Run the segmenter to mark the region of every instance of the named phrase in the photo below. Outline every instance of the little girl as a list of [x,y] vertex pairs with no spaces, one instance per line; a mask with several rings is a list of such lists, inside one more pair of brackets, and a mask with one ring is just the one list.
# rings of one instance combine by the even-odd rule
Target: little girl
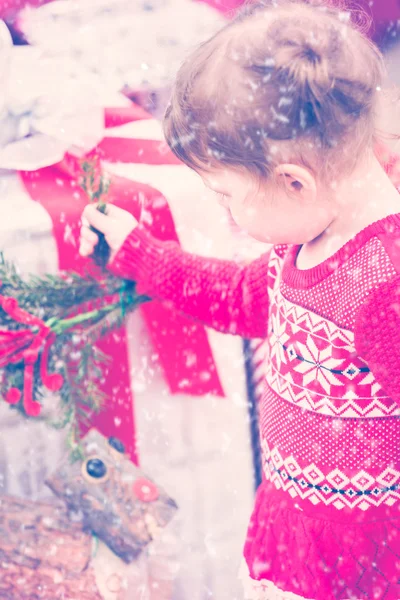
[[239,226],[257,239],[273,245],[272,250],[246,267],[227,261],[205,259],[182,252],[174,243],[158,242],[127,213],[111,205],[106,216],[89,206],[84,213],[80,253],[90,255],[98,240],[88,225],[104,232],[113,252],[109,268],[115,274],[138,281],[142,292],[167,301],[200,322],[229,334],[268,339],[269,355],[260,419],[265,480],[259,488],[245,546],[246,599],[395,600],[400,598],[400,198],[374,154],[375,120],[382,76],[382,61],[379,52],[350,21],[348,13],[336,10],[320,0],[266,0],[260,5],[251,5],[210,40],[197,49],[180,69],[165,119],[165,136],[174,153],[201,176],[206,186],[216,192]]

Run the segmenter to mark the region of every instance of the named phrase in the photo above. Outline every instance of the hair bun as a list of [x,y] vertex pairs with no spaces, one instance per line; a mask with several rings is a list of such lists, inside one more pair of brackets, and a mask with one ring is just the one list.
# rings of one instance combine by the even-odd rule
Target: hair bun
[[[329,137],[330,123],[332,119],[336,122],[336,115],[332,115],[332,109],[336,110],[329,99],[337,81],[335,65],[344,58],[340,54],[339,32],[337,27],[329,27],[328,23],[315,24],[310,32],[310,27],[302,26],[291,17],[282,27],[276,29],[273,35],[273,51],[275,72],[278,80],[289,91],[293,99],[293,105],[300,107],[299,118],[302,127],[307,129],[318,124],[322,137]],[[321,21],[325,20],[321,13]]]
[[306,45],[304,48],[304,58],[314,65],[318,64],[322,61],[322,57],[321,53],[316,50],[315,48],[310,45]]
[[282,76],[287,79],[296,87],[303,92],[307,92],[307,88],[315,91],[318,87],[321,92],[325,92],[331,88],[335,78],[330,75],[329,62],[328,58],[330,54],[330,40],[326,38],[326,30],[324,36],[319,37],[317,31],[309,32],[297,26],[292,27],[288,24],[279,34],[280,39],[275,52],[275,67]]
[[[344,4],[348,0],[254,0],[245,3],[243,10],[220,32],[199,48],[181,68],[167,114],[165,132],[173,151],[182,160],[197,170],[204,165],[244,166],[248,171],[267,177],[272,174],[274,164],[287,152],[326,175],[339,165],[345,167],[360,155],[360,150],[372,148],[379,86],[382,80],[383,66],[381,54],[352,21],[352,12],[346,11]],[[279,155],[281,142],[285,152]]]

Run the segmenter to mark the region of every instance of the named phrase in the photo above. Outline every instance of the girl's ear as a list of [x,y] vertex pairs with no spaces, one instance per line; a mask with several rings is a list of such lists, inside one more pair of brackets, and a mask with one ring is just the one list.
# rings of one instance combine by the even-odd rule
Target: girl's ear
[[297,165],[291,164],[281,164],[275,168],[274,173],[278,184],[283,186],[287,194],[298,201],[309,203],[315,203],[317,199],[317,184],[313,175],[307,169]]

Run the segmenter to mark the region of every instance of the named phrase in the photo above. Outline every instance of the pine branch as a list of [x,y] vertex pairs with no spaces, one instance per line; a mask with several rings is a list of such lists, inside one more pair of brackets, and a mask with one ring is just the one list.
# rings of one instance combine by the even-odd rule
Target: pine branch
[[[81,450],[78,441],[80,424],[90,425],[90,417],[101,410],[107,399],[101,387],[104,377],[104,371],[112,359],[95,346],[96,341],[111,331],[122,327],[126,314],[151,298],[137,295],[134,282],[125,282],[106,274],[100,281],[89,275],[81,276],[75,273],[66,273],[59,275],[32,276],[24,279],[13,264],[6,262],[0,253],[0,294],[17,299],[20,309],[40,318],[50,329],[55,337],[49,349],[47,369],[49,373],[57,373],[62,376],[64,383],[54,400],[60,402],[59,414],[49,423],[57,429],[69,428],[69,440],[72,456],[79,457]],[[14,387],[24,393],[24,380],[25,366],[22,357],[20,362],[9,364],[1,370],[0,385],[0,394],[4,397],[10,388]],[[34,364],[33,386],[30,390],[33,400],[41,403],[48,394],[41,383],[40,357]],[[0,308],[0,328],[6,341],[11,338],[3,332],[28,328]],[[11,343],[10,349],[5,346],[11,360],[19,351],[18,343],[14,348]],[[24,412],[23,400],[12,408]],[[105,184],[101,183],[98,189],[100,196],[106,192]],[[30,334],[24,334],[30,344]],[[35,327],[27,326],[34,334]],[[91,184],[95,183],[89,173]]]
[[2,294],[15,296],[19,302],[34,307],[40,307],[44,309],[58,308],[52,311],[57,314],[61,311],[94,300],[117,293],[121,287],[121,280],[110,275],[99,280],[88,274],[82,276],[75,273],[66,273],[59,275],[31,276],[27,279],[21,277],[13,264],[5,261],[3,255],[0,255],[0,279],[2,286]]

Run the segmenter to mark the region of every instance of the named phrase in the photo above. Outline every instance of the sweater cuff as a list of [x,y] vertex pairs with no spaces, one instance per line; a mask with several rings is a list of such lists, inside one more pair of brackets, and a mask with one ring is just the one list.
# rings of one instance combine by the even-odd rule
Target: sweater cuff
[[112,261],[108,266],[108,270],[113,274],[124,279],[132,280],[137,282],[142,294],[149,291],[151,277],[160,265],[160,260],[165,250],[164,242],[159,241],[150,235],[140,223],[129,235]]

